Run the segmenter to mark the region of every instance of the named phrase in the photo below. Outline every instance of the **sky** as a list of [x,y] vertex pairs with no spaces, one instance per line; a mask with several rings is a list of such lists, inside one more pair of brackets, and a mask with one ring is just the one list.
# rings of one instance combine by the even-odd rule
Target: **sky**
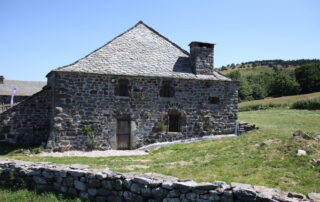
[[230,64],[257,60],[276,59],[290,60],[297,59],[320,59],[320,0],[199,0],[195,1],[187,0],[102,0],[0,0],[0,75],[12,80],[25,80],[46,81],[46,74],[53,69],[70,64],[91,52],[133,26],[140,20],[189,52],[188,44],[192,41],[199,41],[215,43],[215,67]]

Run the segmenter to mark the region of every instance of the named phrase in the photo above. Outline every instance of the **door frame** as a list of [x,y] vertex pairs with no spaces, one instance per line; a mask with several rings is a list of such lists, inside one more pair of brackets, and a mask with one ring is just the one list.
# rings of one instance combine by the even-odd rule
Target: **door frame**
[[[130,149],[132,145],[131,144],[131,132],[132,134],[131,127],[131,119],[127,118],[119,118],[117,119],[116,134],[116,143],[117,147],[116,145],[117,150],[121,150]],[[122,121],[126,121],[128,124],[128,134],[127,132],[128,140],[128,147],[126,148],[119,148],[119,135],[127,135],[125,134],[120,134],[119,131],[119,122],[121,122]]]

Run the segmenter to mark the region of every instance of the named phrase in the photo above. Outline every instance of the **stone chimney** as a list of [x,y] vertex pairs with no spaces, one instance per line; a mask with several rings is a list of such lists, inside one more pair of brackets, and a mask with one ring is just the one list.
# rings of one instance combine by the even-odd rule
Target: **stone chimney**
[[214,53],[213,52],[214,48],[214,44],[210,43],[198,42],[192,42],[189,44],[190,48],[190,57],[192,69],[193,73],[198,74],[203,74],[207,75],[209,74],[213,74],[213,57]]
[[0,84],[3,84],[4,82],[4,76],[0,75]]

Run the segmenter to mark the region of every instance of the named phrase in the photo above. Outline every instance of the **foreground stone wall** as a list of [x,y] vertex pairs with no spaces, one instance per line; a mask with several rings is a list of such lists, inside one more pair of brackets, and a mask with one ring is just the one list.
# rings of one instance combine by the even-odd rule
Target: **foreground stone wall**
[[284,202],[303,201],[316,201],[320,195],[315,193],[308,194],[308,198],[302,194],[292,193],[283,193],[276,189],[272,189],[261,186],[253,186],[246,184],[234,183],[228,184],[224,182],[202,183],[197,183],[191,180],[183,180],[173,177],[156,174],[116,173],[106,169],[97,170],[89,169],[84,165],[67,165],[43,163],[36,163],[5,159],[0,159],[0,183],[7,186],[12,185],[16,185],[34,187],[39,190],[54,191],[93,201],[108,201],[112,202],[131,201],[139,202],[146,201],[151,202],[160,201],[169,202],[192,201],[207,202],[211,201],[222,202],[249,202],[253,201],[262,202],[275,202],[280,201]]
[[[224,81],[209,81],[177,79],[125,77],[75,73],[55,73],[50,75],[48,82],[50,86],[54,89],[54,95],[53,99],[54,107],[54,116],[52,122],[52,127],[48,143],[48,147],[55,149],[67,150],[76,149],[86,149],[87,136],[82,131],[83,125],[90,125],[95,130],[96,138],[99,139],[99,147],[102,149],[117,149],[117,119],[129,119],[131,122],[131,135],[130,140],[131,148],[136,148],[151,143],[211,135],[234,134],[237,116],[237,91],[238,85],[236,82]],[[161,131],[160,126],[163,121],[163,115],[172,112],[179,114],[181,118],[181,132],[165,132]],[[128,97],[117,96],[116,91],[119,79],[128,79],[130,92]],[[160,97],[159,92],[163,82],[170,81],[175,90],[175,96],[170,98],[164,97]],[[214,104],[210,103],[210,97],[216,97],[220,100],[218,104]]]
[[51,91],[48,87],[21,102],[8,110],[0,114],[0,143],[8,143],[24,145],[39,145],[42,143],[46,143],[49,134],[50,128],[51,102],[50,95],[51,97]]

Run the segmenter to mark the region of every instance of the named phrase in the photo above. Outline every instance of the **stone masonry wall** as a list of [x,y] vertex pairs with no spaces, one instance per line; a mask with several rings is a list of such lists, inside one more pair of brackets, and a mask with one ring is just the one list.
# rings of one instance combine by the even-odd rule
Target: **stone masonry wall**
[[4,112],[0,114],[0,143],[8,143],[24,145],[39,145],[44,142],[44,144],[47,140],[50,128],[51,103],[49,98],[50,96],[51,90],[48,88],[37,93],[21,102],[15,106]]
[[131,201],[140,202],[191,202],[195,201],[200,202],[208,202],[212,201],[219,202],[275,202],[279,201],[284,202],[313,201],[317,201],[320,194],[314,193],[308,194],[308,198],[302,194],[294,193],[283,193],[276,189],[272,189],[261,186],[254,186],[247,184],[234,183],[228,184],[224,182],[202,183],[197,183],[191,180],[184,180],[173,177],[156,174],[120,173],[116,173],[106,169],[94,170],[96,169],[89,169],[84,165],[67,165],[44,163],[36,163],[5,159],[0,159],[0,184],[7,186],[25,186],[47,191],[54,191],[89,200],[102,202],[106,201],[113,202]]
[[[51,75],[48,81],[49,85],[53,88],[53,105],[54,113],[51,125],[52,126],[48,143],[49,148],[64,150],[77,149],[86,149],[86,144],[87,138],[82,131],[83,125],[90,125],[94,130],[100,143],[99,147],[102,149],[117,149],[117,139],[116,135],[117,127],[117,119],[131,119],[131,148],[139,147],[147,144],[164,141],[170,141],[180,139],[209,135],[234,134],[237,115],[237,83],[226,81],[209,81],[174,79],[169,80],[175,88],[175,96],[171,98],[160,97],[159,93],[162,83],[168,81],[168,79],[158,78],[145,78],[112,76],[74,73],[56,73]],[[163,115],[171,112],[179,114],[181,118],[181,132],[165,132],[160,130],[163,120]],[[128,79],[130,92],[128,97],[119,96],[115,95],[115,90],[119,79]],[[209,97],[217,97],[221,100],[219,104],[210,104]]]

